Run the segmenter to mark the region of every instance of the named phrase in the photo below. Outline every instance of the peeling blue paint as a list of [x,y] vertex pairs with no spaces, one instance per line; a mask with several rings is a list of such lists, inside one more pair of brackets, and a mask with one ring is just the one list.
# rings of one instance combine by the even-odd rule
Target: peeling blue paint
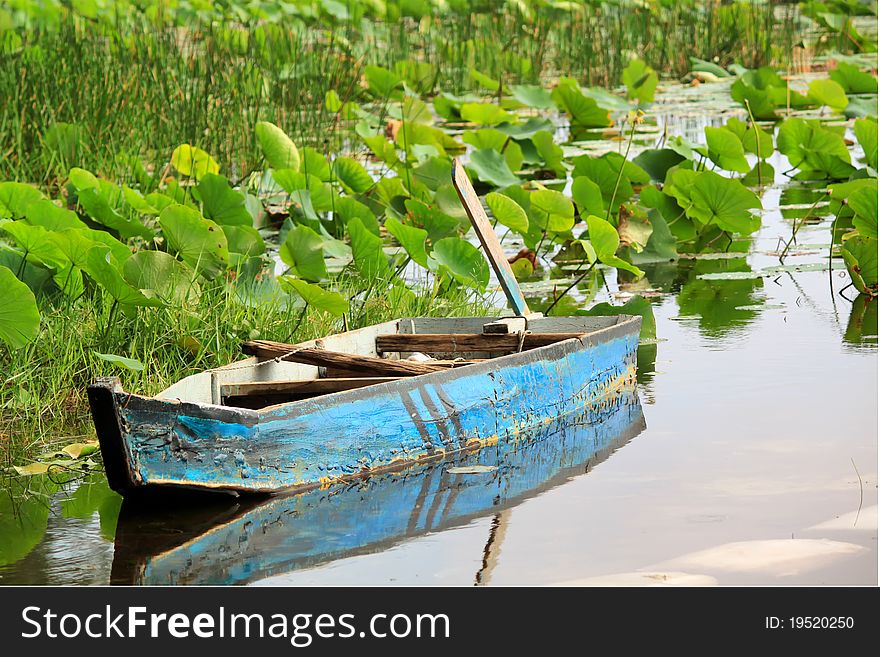
[[515,440],[519,432],[543,425],[558,417],[586,409],[597,410],[634,388],[637,327],[635,333],[627,333],[590,345],[559,345],[425,377],[418,377],[276,407],[263,412],[227,408],[221,417],[212,417],[210,408],[153,399],[136,398],[118,403],[125,447],[140,482],[270,491],[315,484],[377,468],[396,467],[403,460],[411,461],[436,454],[438,450],[457,450],[475,441],[484,446],[493,442]]

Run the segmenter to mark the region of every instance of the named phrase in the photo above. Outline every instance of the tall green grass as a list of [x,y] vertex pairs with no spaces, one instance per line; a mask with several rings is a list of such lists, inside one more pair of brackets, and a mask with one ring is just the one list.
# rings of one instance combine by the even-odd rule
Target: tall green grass
[[[298,144],[313,146],[327,153],[344,147],[347,134],[323,103],[327,90],[337,90],[342,96],[357,97],[364,67],[370,63],[391,67],[404,58],[429,63],[436,69],[435,89],[460,93],[476,88],[469,71],[475,68],[507,84],[533,83],[567,74],[583,83],[616,86],[630,57],[640,56],[662,75],[678,77],[689,70],[689,56],[752,67],[772,62],[785,63],[797,35],[796,10],[789,7],[774,14],[774,4],[760,2],[708,2],[673,3],[652,8],[616,4],[584,5],[580,12],[544,10],[527,19],[513,10],[382,22],[318,24],[289,19],[276,23],[208,23],[188,29],[131,16],[113,26],[69,16],[59,17],[56,23],[23,31],[20,47],[0,52],[0,179],[35,182],[50,186],[74,164],[116,178],[127,174],[119,154],[142,158],[153,171],[162,166],[171,150],[180,143],[194,143],[213,155],[233,180],[256,167],[259,157],[251,127],[261,119],[281,126]],[[63,149],[49,135],[58,123],[76,125],[80,140]]]

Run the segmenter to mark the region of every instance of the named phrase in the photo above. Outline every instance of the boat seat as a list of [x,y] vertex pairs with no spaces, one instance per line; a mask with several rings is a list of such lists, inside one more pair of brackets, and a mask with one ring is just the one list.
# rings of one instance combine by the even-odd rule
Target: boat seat
[[220,386],[220,395],[224,405],[254,409],[281,403],[305,399],[397,380],[403,377],[366,377],[324,378],[306,380],[262,381],[224,384]]

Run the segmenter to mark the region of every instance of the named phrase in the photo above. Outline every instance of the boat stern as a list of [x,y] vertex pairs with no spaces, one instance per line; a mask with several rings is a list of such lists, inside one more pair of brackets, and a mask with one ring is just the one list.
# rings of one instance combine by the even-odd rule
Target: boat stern
[[108,483],[113,490],[124,495],[140,485],[139,479],[131,467],[124,440],[118,404],[119,395],[124,392],[119,377],[101,377],[88,387],[87,394],[98,439]]

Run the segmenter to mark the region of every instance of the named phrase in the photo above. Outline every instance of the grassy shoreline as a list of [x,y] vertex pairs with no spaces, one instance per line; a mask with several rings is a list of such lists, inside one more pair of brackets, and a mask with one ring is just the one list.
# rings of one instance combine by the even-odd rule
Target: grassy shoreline
[[[219,283],[204,287],[195,302],[179,307],[141,309],[133,318],[112,310],[112,300],[82,300],[57,305],[51,312],[45,313],[38,338],[20,350],[0,349],[0,410],[0,457],[8,467],[49,446],[94,436],[85,388],[97,375],[120,375],[127,390],[141,394],[155,394],[185,376],[246,357],[240,351],[241,342],[258,337],[277,341],[298,342],[407,316],[445,316],[486,315],[491,308],[480,298],[464,292],[440,299],[428,289],[424,295],[374,294],[365,299],[365,288],[356,280],[349,280],[347,286],[353,299],[351,312],[343,320],[300,303],[287,295],[241,301],[234,287]],[[142,371],[104,361],[97,354],[123,354],[142,363]]]

